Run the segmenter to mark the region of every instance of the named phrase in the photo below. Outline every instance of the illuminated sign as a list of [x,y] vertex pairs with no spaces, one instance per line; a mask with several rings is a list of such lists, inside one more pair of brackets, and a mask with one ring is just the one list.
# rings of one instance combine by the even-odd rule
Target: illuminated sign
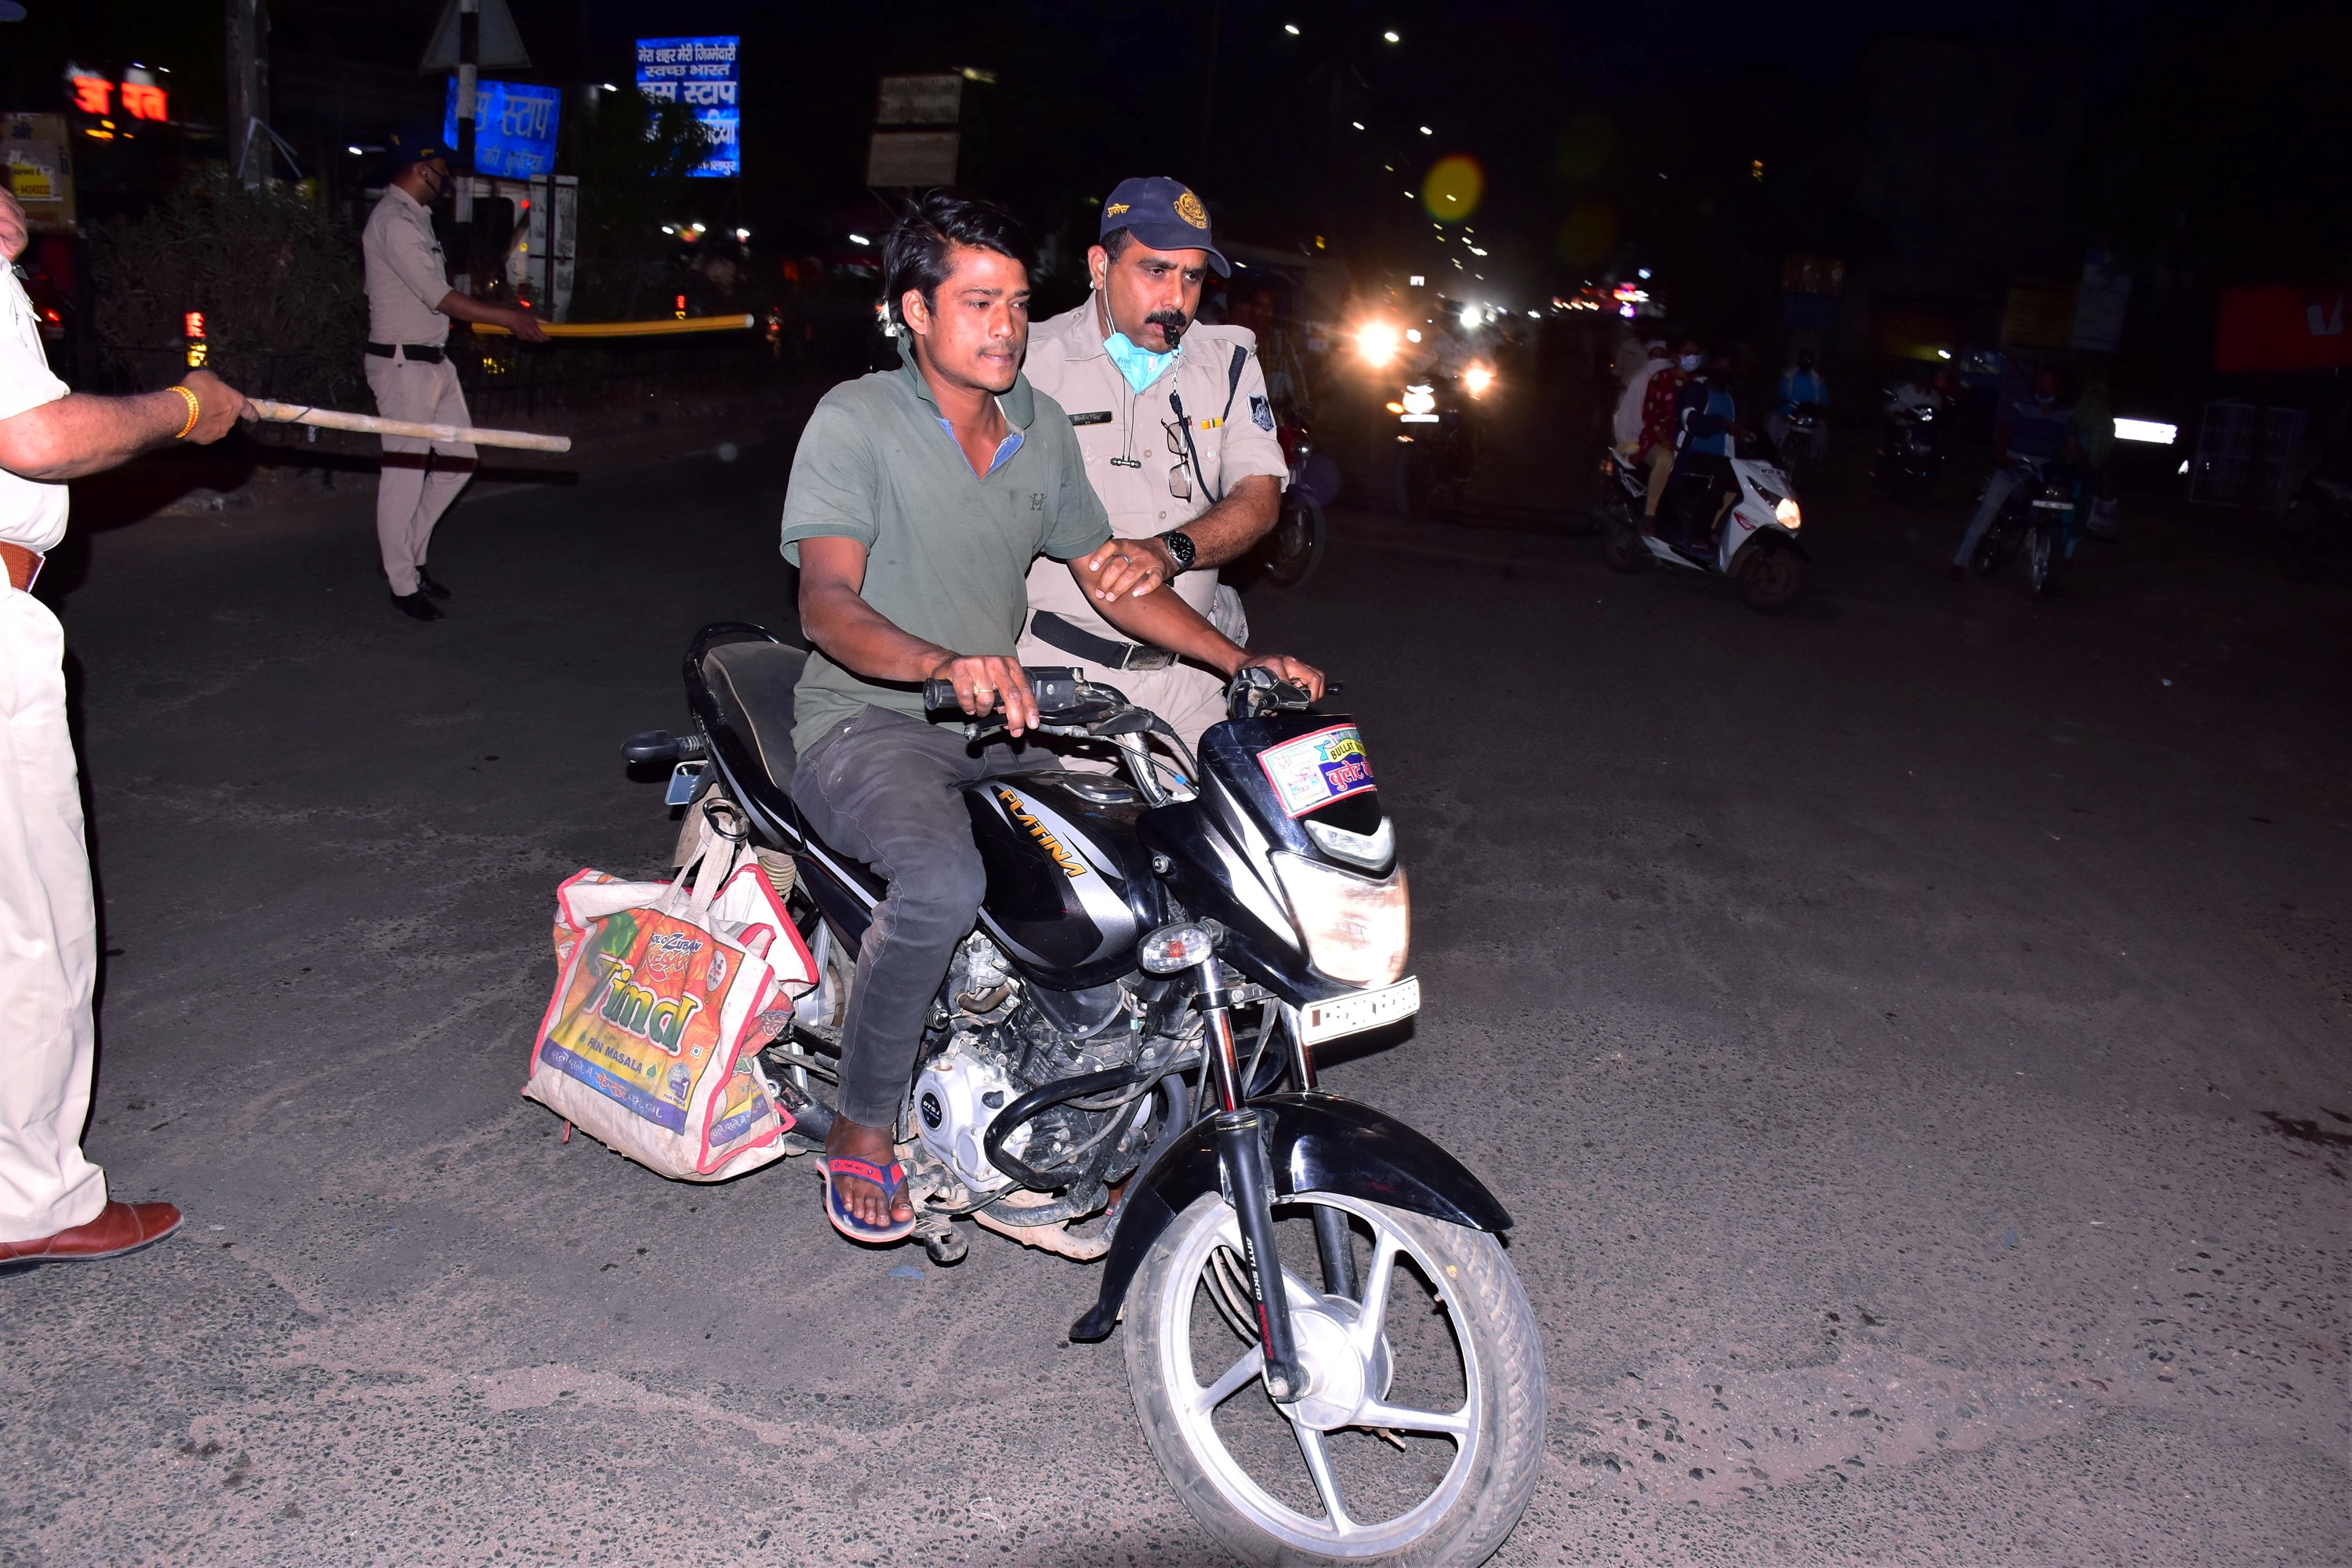
[[[475,173],[521,180],[553,173],[562,95],[557,88],[480,79],[476,89]],[[445,100],[445,142],[453,148],[457,142],[457,82],[454,77],[448,82]]]
[[164,89],[149,78],[145,69],[137,68],[119,84],[109,78],[69,67],[67,79],[73,109],[87,114],[102,117],[115,113],[114,98],[119,89],[121,113],[127,118],[162,122],[168,119],[168,97]]
[[729,177],[740,174],[740,37],[730,36],[637,39],[635,84],[646,99],[688,104],[711,137],[711,150],[706,161],[691,172],[695,177]]

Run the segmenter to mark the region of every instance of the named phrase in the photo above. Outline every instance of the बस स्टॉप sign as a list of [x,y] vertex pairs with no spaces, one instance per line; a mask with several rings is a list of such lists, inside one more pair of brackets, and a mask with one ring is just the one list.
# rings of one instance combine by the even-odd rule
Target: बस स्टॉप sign
[[686,103],[713,138],[709,156],[692,172],[695,177],[729,177],[740,174],[740,39],[737,36],[636,39],[635,87],[647,99]]

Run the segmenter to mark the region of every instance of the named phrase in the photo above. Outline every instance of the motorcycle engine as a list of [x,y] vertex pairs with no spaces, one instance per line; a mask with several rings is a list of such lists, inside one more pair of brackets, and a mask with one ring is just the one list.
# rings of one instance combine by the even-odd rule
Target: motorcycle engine
[[[944,996],[951,1004],[945,1046],[929,1058],[918,1079],[913,1096],[916,1132],[926,1148],[973,1194],[995,1193],[1013,1179],[989,1161],[983,1141],[1002,1110],[1033,1088],[1064,1079],[1132,1065],[1144,1051],[1172,1058],[1180,1043],[1145,1033],[1144,1008],[1117,984],[1086,993],[1029,993],[1026,984],[985,935],[974,932],[950,963]],[[1130,1170],[1147,1146],[1155,1096],[1142,1094],[1107,1110],[1065,1103],[1045,1108],[1005,1139],[1004,1151],[1066,1182],[1074,1193],[1094,1190]]]

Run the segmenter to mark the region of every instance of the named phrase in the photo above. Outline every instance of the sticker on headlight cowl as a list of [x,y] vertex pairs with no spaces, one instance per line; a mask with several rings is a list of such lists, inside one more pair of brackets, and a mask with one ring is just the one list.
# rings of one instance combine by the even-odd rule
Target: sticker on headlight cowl
[[1271,783],[1286,816],[1295,819],[1339,799],[1376,789],[1365,747],[1355,725],[1339,725],[1281,743],[1260,753],[1257,760]]

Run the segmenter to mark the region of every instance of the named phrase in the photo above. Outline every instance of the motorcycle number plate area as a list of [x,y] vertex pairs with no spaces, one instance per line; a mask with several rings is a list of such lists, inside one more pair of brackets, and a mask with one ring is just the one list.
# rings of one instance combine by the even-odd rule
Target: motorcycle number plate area
[[666,790],[665,804],[673,806],[686,805],[691,803],[706,765],[704,761],[677,763]]
[[1304,1005],[1300,1010],[1302,1037],[1309,1047],[1335,1038],[1363,1032],[1416,1014],[1420,1005],[1420,989],[1417,977],[1409,977],[1394,985]]

